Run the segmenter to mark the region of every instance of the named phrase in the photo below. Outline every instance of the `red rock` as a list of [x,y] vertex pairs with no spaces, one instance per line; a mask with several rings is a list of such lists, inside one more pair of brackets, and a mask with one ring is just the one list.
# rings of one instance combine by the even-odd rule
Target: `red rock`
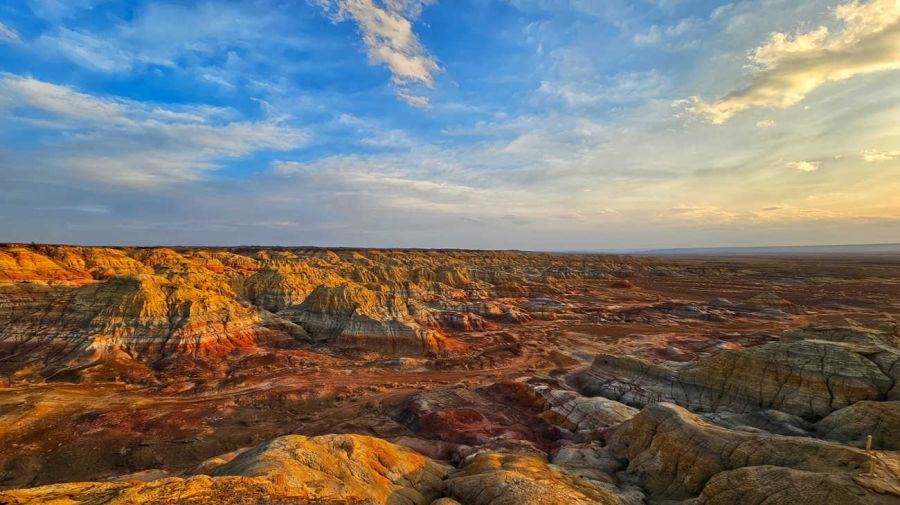
[[445,441],[461,443],[473,442],[482,437],[490,436],[494,430],[492,424],[480,411],[470,408],[455,408],[429,412],[420,418],[419,423],[421,431],[424,435],[435,436]]

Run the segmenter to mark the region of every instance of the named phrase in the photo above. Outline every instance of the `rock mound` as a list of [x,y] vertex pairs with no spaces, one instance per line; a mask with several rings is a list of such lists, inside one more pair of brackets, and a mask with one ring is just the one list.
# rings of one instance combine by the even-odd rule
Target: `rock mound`
[[613,492],[596,486],[587,481],[570,475],[536,457],[516,454],[484,453],[475,456],[465,463],[461,471],[450,478],[447,483],[449,495],[467,505],[494,505],[507,504],[530,505],[621,505],[621,501]]
[[244,504],[249,503],[298,504],[369,504],[426,505],[441,495],[449,468],[403,448],[379,439],[355,435],[332,435],[310,438],[292,435],[279,438],[238,454],[206,466],[209,475],[165,479],[149,482],[84,483],[56,484],[24,490],[0,492],[0,503],[14,505],[107,503],[113,505],[162,504]]
[[699,412],[727,411],[740,412],[774,409],[811,419],[820,419],[834,411],[864,400],[883,400],[894,394],[894,379],[884,372],[895,369],[892,361],[879,365],[879,359],[869,359],[875,354],[888,351],[853,343],[819,340],[789,340],[738,351],[727,350],[678,369],[667,368],[635,357],[598,355],[590,368],[572,380],[585,394],[608,397],[636,407],[659,401],[673,402]]
[[698,495],[698,504],[760,503],[752,500],[764,492],[770,497],[766,503],[788,504],[808,502],[810,490],[815,488],[813,495],[824,499],[813,503],[833,502],[826,497],[841,497],[847,499],[838,503],[865,504],[896,503],[900,495],[900,458],[896,453],[880,451],[875,453],[876,478],[861,476],[868,469],[869,455],[863,450],[814,439],[734,431],[711,425],[683,408],[667,403],[658,403],[647,406],[635,417],[609,430],[605,436],[609,449],[618,457],[628,461],[628,472],[638,477],[645,488],[657,499],[683,499]]
[[323,342],[331,342],[338,346],[369,349],[388,354],[434,352],[456,349],[462,347],[458,343],[441,335],[437,332],[423,328],[416,323],[399,293],[386,290],[373,290],[355,284],[345,284],[337,287],[319,286],[288,317],[304,327],[314,339]]

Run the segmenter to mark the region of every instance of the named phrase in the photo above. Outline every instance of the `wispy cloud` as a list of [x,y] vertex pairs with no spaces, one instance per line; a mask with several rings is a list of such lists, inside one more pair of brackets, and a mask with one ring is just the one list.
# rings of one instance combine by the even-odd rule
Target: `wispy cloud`
[[575,107],[608,103],[640,102],[658,96],[667,84],[665,77],[658,71],[652,70],[645,72],[625,72],[600,79],[582,80],[566,80],[542,81],[539,90],[543,95],[563,101],[567,105]]
[[821,164],[820,162],[816,161],[794,161],[786,163],[786,167],[793,170],[800,172],[812,172],[818,170]]
[[63,206],[43,207],[38,207],[37,210],[56,212],[74,212],[92,214],[107,214],[111,211],[106,207],[101,205],[61,205]]
[[0,79],[0,110],[8,110],[19,122],[39,124],[43,128],[67,133],[63,142],[45,148],[51,152],[56,151],[61,158],[58,163],[83,176],[100,182],[141,187],[156,186],[197,179],[205,173],[218,168],[221,160],[239,158],[259,150],[290,150],[304,147],[311,137],[307,131],[274,122],[244,122],[227,120],[228,111],[220,108],[204,106],[167,107],[111,97],[99,97],[77,91],[71,88],[25,77],[2,75]]
[[696,97],[677,102],[689,112],[705,118],[715,124],[722,124],[741,111],[759,107],[786,108],[803,100],[807,95],[827,82],[846,80],[858,75],[900,69],[900,7],[895,0],[874,0],[864,3],[854,0],[834,8],[834,17],[843,26],[835,32],[826,26],[793,34],[777,32],[771,34],[768,42],[751,51],[750,61],[752,69],[747,86],[733,91],[720,100],[708,102]]
[[127,120],[124,114],[126,107],[123,101],[112,99],[101,99],[77,92],[68,87],[53,84],[27,77],[22,77],[8,74],[0,77],[0,105],[15,109],[32,108],[47,112],[61,118],[115,123]]
[[6,41],[19,42],[20,38],[17,32],[2,22],[0,22],[0,41]]
[[375,0],[316,0],[331,16],[335,21],[354,20],[359,29],[367,49],[368,58],[372,64],[387,66],[392,73],[392,81],[397,90],[397,96],[412,106],[424,107],[429,104],[428,98],[412,90],[414,85],[433,86],[434,75],[441,70],[437,60],[426,50],[413,30],[412,22],[420,13],[423,7],[431,2],[427,0],[383,0],[380,4]]
[[647,31],[638,33],[633,36],[633,41],[636,46],[670,45],[672,40],[680,38],[700,23],[700,20],[696,18],[685,18],[675,24],[668,26],[652,25]]
[[[308,0],[304,2],[135,2],[127,17],[115,3],[92,0],[28,0],[42,19],[29,20],[28,8],[11,19],[27,44],[2,45],[22,75],[0,74],[0,216],[0,233],[12,239],[159,243],[290,243],[549,248],[579,248],[816,241],[839,233],[849,241],[893,240],[900,231],[896,170],[900,91],[889,71],[815,88],[797,108],[754,104],[719,126],[672,116],[671,99],[692,95],[738,101],[744,89],[765,84],[774,100],[809,75],[818,75],[821,60],[888,37],[883,15],[866,14],[868,28],[852,28],[860,16],[822,7],[847,0],[737,2],[708,14],[709,6],[666,0],[647,2],[608,1],[506,0],[517,9],[479,1],[462,10],[449,3],[434,15],[423,0]],[[660,52],[703,40],[672,59]],[[407,104],[431,107],[425,115],[408,110]],[[428,102],[439,82],[441,101]],[[873,3],[848,4],[867,12]],[[850,29],[858,40],[840,42]],[[452,75],[438,81],[443,64]],[[384,101],[386,89],[399,97]]]
[[692,221],[700,223],[727,223],[735,221],[739,218],[739,214],[735,212],[726,210],[715,206],[701,205],[703,206],[682,204],[673,207],[662,217],[671,219]]
[[877,150],[871,149],[869,150],[865,150],[860,153],[860,158],[864,161],[870,163],[889,161],[895,159],[900,159],[900,150]]
[[34,44],[44,53],[60,55],[81,66],[96,71],[110,73],[125,72],[147,66],[175,67],[181,58],[188,56],[202,56],[209,57],[236,45],[261,39],[271,21],[271,17],[244,6],[205,2],[199,2],[193,6],[153,3],[138,7],[133,18],[128,20],[115,20],[102,30],[89,30],[79,27],[72,28],[60,25],[40,36]]
[[833,219],[844,217],[841,213],[816,208],[784,204],[782,205],[773,205],[756,210],[738,211],[732,211],[713,206],[681,205],[671,208],[668,213],[658,216],[658,219],[678,221],[682,220],[707,225],[736,223],[753,224],[787,222],[800,222]]

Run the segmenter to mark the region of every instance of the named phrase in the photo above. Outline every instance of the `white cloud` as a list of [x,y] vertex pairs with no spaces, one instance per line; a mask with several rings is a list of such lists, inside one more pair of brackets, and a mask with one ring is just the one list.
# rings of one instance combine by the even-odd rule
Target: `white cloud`
[[56,212],[75,212],[91,214],[109,214],[110,210],[106,207],[101,205],[92,205],[78,204],[76,205],[65,205],[49,207],[38,207],[37,210]]
[[259,150],[287,151],[301,147],[309,142],[309,133],[274,121],[240,122],[227,120],[228,111],[216,107],[198,106],[164,107],[116,98],[94,96],[65,87],[29,78],[0,74],[0,110],[8,110],[16,120],[26,124],[34,122],[45,128],[65,133],[58,142],[43,150],[42,156],[58,156],[57,164],[60,168],[97,181],[139,187],[156,186],[199,179],[207,172],[217,169],[221,160],[239,158]]
[[215,169],[216,165],[210,162],[206,162],[185,153],[171,153],[163,151],[136,152],[120,153],[114,156],[90,155],[80,155],[68,161],[69,166],[83,176],[109,184],[137,187],[153,187],[198,180],[208,171]]
[[414,141],[402,130],[393,129],[389,130],[372,132],[366,137],[360,140],[361,144],[371,147],[382,148],[389,148],[404,147],[412,145]]
[[15,42],[19,42],[20,38],[17,32],[2,22],[0,22],[0,41],[4,40]]
[[787,222],[801,222],[805,221],[835,219],[843,217],[841,213],[816,208],[802,207],[788,204],[774,205],[755,210],[744,211],[738,210],[728,210],[716,206],[704,205],[686,205],[682,204],[669,209],[667,213],[657,216],[660,220],[687,221],[699,224],[727,224],[739,222],[746,224],[753,224]]
[[98,37],[91,34],[75,31],[65,28],[59,28],[54,35],[42,35],[36,42],[36,46],[48,52],[56,52],[77,64],[90,69],[105,72],[123,72],[132,69],[141,59],[139,55],[131,51],[127,51],[120,47],[118,42],[114,42],[111,37]]
[[[106,29],[92,32],[60,26],[40,36],[34,46],[46,54],[58,54],[81,66],[92,70],[109,73],[126,72],[145,65],[175,67],[179,58],[189,55],[209,55],[246,42],[257,42],[268,32],[266,28],[272,18],[247,6],[205,2],[186,6],[152,2],[135,10],[134,17],[127,21],[121,20],[109,23]],[[54,18],[69,11],[57,12],[61,7],[51,1],[45,6]]]
[[7,74],[0,78],[0,104],[8,108],[19,107],[29,107],[52,113],[57,116],[68,119],[115,123],[128,120],[123,114],[126,108],[123,102],[112,99],[101,99],[74,91],[70,88],[49,83],[31,78],[16,76]]
[[812,172],[818,170],[820,166],[820,162],[816,161],[795,161],[786,163],[787,168],[801,172]]
[[864,161],[870,163],[889,161],[895,159],[900,158],[900,150],[875,150],[871,149],[869,150],[865,150],[860,153],[860,158]]
[[[351,137],[357,139],[359,144],[370,147],[383,148],[393,148],[408,147],[414,144],[409,134],[403,130],[386,127],[378,120],[356,116],[351,114],[342,113],[328,125],[339,129],[342,138]],[[348,129],[353,132],[351,136],[345,133]]]
[[687,33],[701,22],[695,18],[686,18],[679,21],[677,24],[665,27],[657,25],[653,25],[645,32],[634,34],[633,41],[636,46],[650,46],[659,45],[681,36]]
[[28,6],[32,12],[40,18],[52,22],[58,22],[64,19],[72,16],[81,10],[90,9],[100,0],[28,0]]
[[566,80],[542,81],[538,90],[544,95],[558,99],[570,106],[575,107],[608,103],[640,102],[659,95],[665,87],[667,83],[666,79],[658,71],[652,70],[647,72],[625,72],[597,80],[591,79],[572,79]]
[[430,101],[427,97],[418,95],[414,95],[403,91],[398,89],[397,93],[398,97],[408,104],[415,107],[424,108],[428,107],[430,105]]
[[276,160],[271,163],[270,168],[275,174],[282,175],[289,175],[301,173],[309,170],[308,165],[304,163],[293,161]]
[[419,14],[424,6],[432,2],[425,0],[385,0],[379,3],[374,0],[317,0],[318,4],[331,14],[332,19],[339,21],[353,19],[359,28],[367,49],[368,58],[372,64],[387,66],[392,73],[392,81],[398,91],[398,96],[409,104],[418,107],[428,106],[427,98],[409,92],[409,87],[415,85],[432,86],[435,74],[441,70],[435,58],[429,54],[413,30],[412,22]]
[[828,82],[847,80],[858,75],[896,70],[900,69],[900,7],[895,0],[875,0],[865,3],[854,0],[834,8],[834,17],[843,27],[835,32],[826,26],[793,34],[776,32],[771,34],[767,43],[750,52],[751,70],[748,86],[733,91],[722,99],[709,103],[696,97],[675,103],[684,107],[687,111],[705,118],[715,124],[724,123],[739,112],[756,107],[786,108],[801,101],[811,92]]
[[384,0],[384,4],[387,6],[388,10],[399,13],[410,19],[415,19],[422,13],[423,8],[436,2],[436,0]]
[[756,126],[759,128],[772,128],[776,126],[776,122],[774,120],[770,119],[767,119],[763,120],[757,121]]
[[752,221],[761,222],[800,221],[820,220],[835,219],[843,217],[842,213],[822,209],[796,206],[783,204],[785,205],[772,206],[764,208],[754,212],[750,212],[747,218]]
[[715,206],[703,205],[691,205],[681,204],[671,208],[665,215],[659,217],[672,218],[679,220],[684,220],[702,223],[729,223],[738,219],[739,214],[735,212],[726,210]]

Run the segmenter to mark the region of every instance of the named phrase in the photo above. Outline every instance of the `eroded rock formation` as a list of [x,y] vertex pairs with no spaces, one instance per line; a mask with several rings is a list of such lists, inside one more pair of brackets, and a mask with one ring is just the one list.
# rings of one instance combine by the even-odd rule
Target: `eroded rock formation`
[[846,341],[788,338],[783,341],[738,351],[726,350],[713,356],[679,368],[671,368],[634,357],[603,355],[596,358],[590,369],[573,379],[582,391],[593,396],[606,396],[637,407],[660,401],[673,402],[699,412],[753,412],[766,409],[774,409],[811,419],[820,419],[834,411],[864,400],[884,400],[894,397],[897,354],[889,349]]
[[496,453],[483,453],[475,456],[465,463],[461,471],[450,478],[447,483],[449,494],[461,502],[470,505],[497,505],[506,504],[539,505],[547,504],[556,505],[572,504],[577,505],[619,505],[623,503],[615,493],[568,474],[533,456]]
[[563,504],[686,505],[837,503],[881,505],[900,501],[900,333],[893,300],[900,263],[866,260],[864,276],[839,261],[820,279],[821,265],[772,265],[706,259],[682,262],[501,252],[286,249],[95,248],[10,245],[0,248],[0,487],[1,504],[330,503],[445,505]]
[[0,245],[0,369],[10,380],[101,380],[152,381],[155,370],[198,370],[218,367],[218,360],[262,348],[312,340],[326,347],[394,354],[447,354],[464,348],[446,332],[483,331],[498,323],[523,323],[531,320],[529,309],[539,315],[551,304],[557,311],[562,306],[546,301],[519,306],[530,284],[555,276],[604,276],[606,271],[649,268],[636,259],[625,262],[593,256],[576,263],[559,257],[519,253],[435,252],[431,251],[366,251],[303,249],[228,249],[104,248],[61,246]]
[[[765,495],[768,504],[789,504],[806,502],[821,503],[879,504],[896,503],[900,494],[900,456],[893,452],[879,450],[871,455],[862,450],[819,440],[730,430],[709,424],[685,409],[669,403],[656,403],[646,407],[635,417],[611,429],[605,436],[610,451],[629,462],[627,471],[636,476],[650,493],[659,498],[684,499],[699,495],[696,503],[709,504],[757,503]],[[875,477],[866,476],[870,459],[874,459]]]
[[181,478],[166,478],[145,483],[125,482],[56,484],[18,491],[0,492],[0,503],[15,505],[108,503],[118,505],[157,504],[187,504],[308,503],[313,504],[363,503],[424,505],[442,495],[449,468],[403,448],[375,438],[352,435],[335,435],[309,438],[295,435],[279,438],[243,452],[226,455],[203,466],[208,475],[198,475]]

